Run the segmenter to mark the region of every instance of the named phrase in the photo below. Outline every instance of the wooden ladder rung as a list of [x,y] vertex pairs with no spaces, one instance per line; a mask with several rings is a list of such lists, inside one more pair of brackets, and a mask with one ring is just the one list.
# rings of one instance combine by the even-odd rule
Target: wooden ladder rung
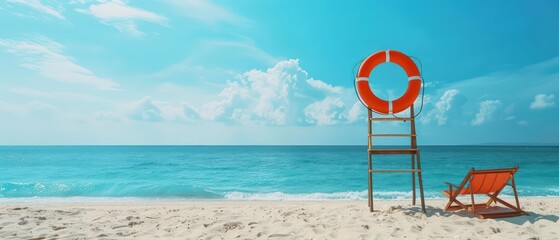
[[374,172],[383,173],[400,172],[421,172],[423,171],[419,169],[415,169],[411,170],[411,169],[409,170],[369,170],[370,173]]
[[371,134],[371,136],[376,137],[414,137],[417,135],[415,134]]
[[410,121],[414,119],[412,118],[370,118],[370,120],[375,121]]
[[371,149],[368,151],[372,154],[415,154],[419,152],[419,150],[417,149]]

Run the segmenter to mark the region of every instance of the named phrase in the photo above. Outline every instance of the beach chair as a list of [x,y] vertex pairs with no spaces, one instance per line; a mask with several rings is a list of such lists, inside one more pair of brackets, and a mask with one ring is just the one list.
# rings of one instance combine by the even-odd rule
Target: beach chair
[[[449,198],[444,211],[454,211],[464,209],[482,219],[489,218],[499,218],[512,217],[529,214],[521,210],[519,202],[514,179],[514,175],[518,169],[518,165],[514,168],[483,170],[476,170],[472,168],[459,186],[444,182],[449,186],[449,190],[444,190],[443,194]],[[516,203],[516,207],[498,197],[499,193],[508,185],[511,186],[513,191]],[[474,195],[484,195],[490,198],[485,203],[479,204],[475,203]],[[465,195],[469,195],[471,199],[471,204],[464,204],[456,198]],[[489,206],[496,201],[506,207]]]

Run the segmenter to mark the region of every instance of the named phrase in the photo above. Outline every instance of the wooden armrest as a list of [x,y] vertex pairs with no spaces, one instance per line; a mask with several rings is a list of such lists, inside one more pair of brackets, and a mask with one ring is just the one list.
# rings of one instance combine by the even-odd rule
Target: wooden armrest
[[455,185],[448,182],[446,182],[444,183],[450,186],[454,186],[453,187],[457,188],[459,187]]

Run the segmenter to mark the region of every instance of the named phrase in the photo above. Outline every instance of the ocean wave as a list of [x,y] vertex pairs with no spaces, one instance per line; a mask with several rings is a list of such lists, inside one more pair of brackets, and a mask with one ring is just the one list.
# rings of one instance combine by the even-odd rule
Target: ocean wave
[[223,194],[218,194],[196,185],[181,183],[167,183],[163,184],[158,182],[144,181],[129,182],[125,181],[117,182],[68,182],[16,182],[0,183],[0,198],[12,198],[55,197],[61,198],[74,197],[112,197],[119,198],[123,197],[172,198],[185,198],[198,199],[202,198],[215,199],[221,198]]
[[169,198],[156,198],[134,197],[86,197],[78,196],[76,197],[20,197],[4,198],[0,198],[0,204],[48,204],[52,203],[56,204],[65,203],[71,204],[72,203],[125,203],[136,202],[169,201],[176,200]]
[[[352,191],[328,193],[287,193],[281,192],[259,193],[235,192],[231,192],[224,195],[225,199],[232,200],[261,200],[268,201],[266,200],[275,201],[277,200],[282,201],[311,201],[334,200],[366,200],[368,196],[367,190],[362,191]],[[381,192],[373,192],[374,199],[393,200],[397,200],[412,199],[412,192],[394,191],[385,191]],[[426,193],[426,198],[441,198],[434,192]],[[419,199],[419,192],[417,196]]]

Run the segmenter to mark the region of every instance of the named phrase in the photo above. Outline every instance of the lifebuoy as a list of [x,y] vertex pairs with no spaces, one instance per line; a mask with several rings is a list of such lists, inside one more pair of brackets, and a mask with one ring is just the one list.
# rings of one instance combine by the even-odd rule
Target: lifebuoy
[[[363,103],[370,109],[382,114],[391,114],[401,112],[411,106],[420,93],[422,81],[421,78],[420,73],[415,63],[406,55],[398,51],[392,50],[387,50],[385,51],[380,51],[373,54],[363,61],[356,76],[356,86],[358,95]],[[371,90],[369,84],[369,76],[371,71],[378,65],[385,62],[391,62],[396,64],[404,69],[408,77],[408,87],[403,95],[399,98],[393,101],[389,101],[378,98]]]

